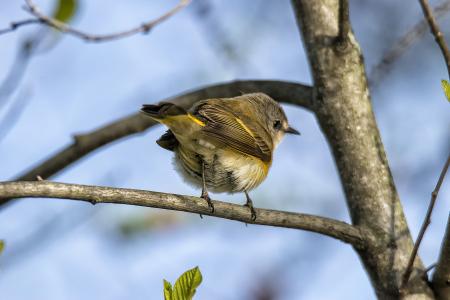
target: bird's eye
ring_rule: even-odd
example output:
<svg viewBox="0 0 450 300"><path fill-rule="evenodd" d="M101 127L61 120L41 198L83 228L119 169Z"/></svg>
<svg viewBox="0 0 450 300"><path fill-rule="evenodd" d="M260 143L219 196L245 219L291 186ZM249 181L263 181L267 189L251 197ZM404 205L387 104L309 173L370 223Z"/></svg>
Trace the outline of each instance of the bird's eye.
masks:
<svg viewBox="0 0 450 300"><path fill-rule="evenodd" d="M282 125L280 120L275 120L273 124L273 126L275 130L279 130L281 129L281 125Z"/></svg>

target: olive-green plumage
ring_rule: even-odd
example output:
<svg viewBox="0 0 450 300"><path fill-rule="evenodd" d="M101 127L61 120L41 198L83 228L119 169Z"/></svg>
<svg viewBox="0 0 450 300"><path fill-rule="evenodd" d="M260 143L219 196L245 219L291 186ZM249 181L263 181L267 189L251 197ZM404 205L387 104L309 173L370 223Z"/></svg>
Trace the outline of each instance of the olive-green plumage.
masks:
<svg viewBox="0 0 450 300"><path fill-rule="evenodd" d="M262 93L254 93L231 98L210 99L197 102L188 112L173 103L161 103L157 105L144 105L141 111L170 128L157 142L161 147L175 152L175 162L178 170L188 182L204 187L216 192L246 192L258 186L266 177L272 162L273 151L286 132L298 134L296 130L289 127L287 119L280 105L268 96Z"/></svg>

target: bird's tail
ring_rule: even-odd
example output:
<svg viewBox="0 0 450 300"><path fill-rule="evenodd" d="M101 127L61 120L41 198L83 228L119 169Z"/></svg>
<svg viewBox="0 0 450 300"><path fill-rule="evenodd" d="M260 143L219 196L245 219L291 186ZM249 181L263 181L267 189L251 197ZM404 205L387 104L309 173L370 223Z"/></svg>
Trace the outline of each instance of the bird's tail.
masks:
<svg viewBox="0 0 450 300"><path fill-rule="evenodd" d="M200 126L201 127L205 126L205 123L201 120L189 113L183 108L172 103L165 102L155 105L143 105L140 111L149 116L155 120L165 125L170 128L175 135L188 131L191 129L196 129Z"/></svg>
<svg viewBox="0 0 450 300"><path fill-rule="evenodd" d="M169 117L177 116L181 115L185 115L187 114L186 110L172 103L164 102L155 105L151 104L144 104L141 109L141 113L142 112L147 115L159 122L161 122L165 119Z"/></svg>

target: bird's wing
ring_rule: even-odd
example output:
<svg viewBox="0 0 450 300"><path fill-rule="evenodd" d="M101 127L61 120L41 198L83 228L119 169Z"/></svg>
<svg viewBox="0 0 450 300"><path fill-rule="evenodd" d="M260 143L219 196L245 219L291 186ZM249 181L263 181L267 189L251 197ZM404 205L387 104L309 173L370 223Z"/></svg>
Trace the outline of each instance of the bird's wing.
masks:
<svg viewBox="0 0 450 300"><path fill-rule="evenodd" d="M261 127L258 123L251 124L242 120L234 110L230 104L224 104L222 99L202 101L196 107L193 113L197 117L204 121L205 125L202 129L202 134L207 138L212 139L222 144L241 152L258 158L265 162L271 161L271 149L267 142L261 136L258 132L265 134L265 129Z"/></svg>

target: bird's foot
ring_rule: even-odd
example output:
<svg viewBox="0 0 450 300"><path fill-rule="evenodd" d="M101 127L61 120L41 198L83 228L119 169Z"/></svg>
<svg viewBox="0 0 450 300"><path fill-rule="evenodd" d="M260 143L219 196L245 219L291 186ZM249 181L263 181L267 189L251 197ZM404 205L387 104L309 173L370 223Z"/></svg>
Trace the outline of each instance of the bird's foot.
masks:
<svg viewBox="0 0 450 300"><path fill-rule="evenodd" d="M202 192L202 193L200 197L206 200L208 204L208 206L210 209L211 213L214 213L214 206L208 193L203 191Z"/></svg>
<svg viewBox="0 0 450 300"><path fill-rule="evenodd" d="M248 207L251 213L251 221L255 221L257 217L256 212L254 208L253 203L249 196L247 192L244 194L246 194L247 202L243 205L247 207Z"/></svg>

